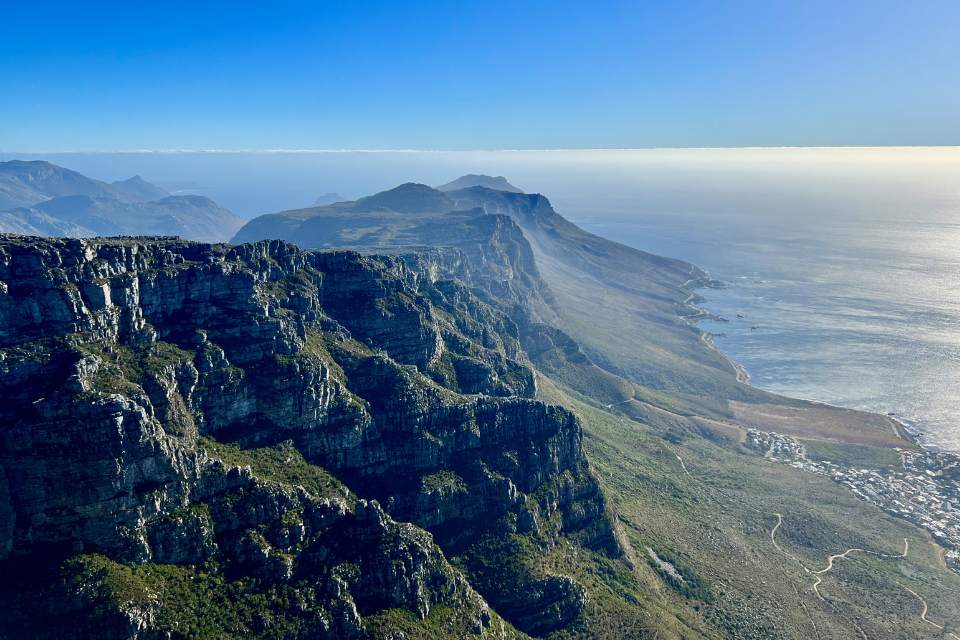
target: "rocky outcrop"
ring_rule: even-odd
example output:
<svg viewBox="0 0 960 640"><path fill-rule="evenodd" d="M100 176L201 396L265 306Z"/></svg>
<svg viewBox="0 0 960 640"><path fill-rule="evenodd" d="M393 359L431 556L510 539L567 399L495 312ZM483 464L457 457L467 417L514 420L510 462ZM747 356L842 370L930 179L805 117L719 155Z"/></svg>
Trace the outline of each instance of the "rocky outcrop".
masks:
<svg viewBox="0 0 960 640"><path fill-rule="evenodd" d="M308 252L278 241L230 247L154 239L54 240L0 236L0 393L6 400L0 414L0 557L11 563L81 555L73 564L72 601L89 604L136 578L136 606L102 605L94 609L146 637L165 628L164 588L154 584L150 566L210 567L237 588L237 598L297 599L296 621L316 637L363 637L380 614L399 607L425 618L437 604L462 612L476 634L505 628L444 554L458 554L485 535L575 536L580 543L617 554L603 496L582 455L580 424L570 412L532 400L534 384L515 322L466 287L399 258ZM508 620L536 634L550 630L531 612L553 606L554 629L576 617L581 589L536 576L526 606L509 613ZM177 597L195 593L196 580ZM481 574L468 579L490 585Z"/></svg>

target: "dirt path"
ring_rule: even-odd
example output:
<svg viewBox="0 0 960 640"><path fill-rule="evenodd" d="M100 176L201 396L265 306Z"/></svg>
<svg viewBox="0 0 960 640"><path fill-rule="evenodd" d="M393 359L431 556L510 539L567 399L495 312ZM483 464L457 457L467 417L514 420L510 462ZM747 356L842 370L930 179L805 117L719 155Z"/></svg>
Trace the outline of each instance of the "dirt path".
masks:
<svg viewBox="0 0 960 640"><path fill-rule="evenodd" d="M898 583L898 585L918 599L922 606L922 609L920 613L920 619L938 630L944 630L945 626L934 622L927 618L928 610L928 605L924 598L910 588L902 584ZM948 635L956 640L960 640L960 636L948 631Z"/></svg>
<svg viewBox="0 0 960 640"><path fill-rule="evenodd" d="M805 573L809 574L813 573L801 560L784 549L776 542L776 533L783 524L783 516L779 513L774 513L777 519L777 523L771 530L770 535L773 546L782 554L797 562L799 566L803 569Z"/></svg>
<svg viewBox="0 0 960 640"><path fill-rule="evenodd" d="M797 558L782 548L776 541L776 534L783 524L783 516L779 513L773 513L778 520L770 532L771 543L779 552L798 562L805 572L816 577L812 589L818 599L826 603L832 607L827 599L820 593L819 588L824 576L832 570L836 561L848 558L849 554L856 552L873 555L885 558L906 558L909 553L909 540L904 538L904 551L899 554L887 554L859 548L851 548L841 553L830 555L827 560L827 566L819 571L813 571L807 567ZM927 617L929 609L928 605L924 598L907 586L897 582L900 587L914 596L921 603L922 609L919 615L922 621L941 631L945 630L945 625L938 624ZM947 632L949 637L960 640L960 636L952 632ZM864 631L857 626L857 630L865 637Z"/></svg>
<svg viewBox="0 0 960 640"><path fill-rule="evenodd" d="M783 522L782 515L779 513L774 513L777 519L777 523L771 530L770 534L771 540L775 548L782 553L785 553L776 541L775 536L777 530L781 527Z"/></svg>
<svg viewBox="0 0 960 640"><path fill-rule="evenodd" d="M848 555L854 552L859 552L885 558L906 558L909 552L909 540L904 537L904 552L900 554L886 554L874 551L857 548L852 548L847 550L842 553L829 556L827 566L819 571L813 572L816 577L816 581L812 587L814 592L820 600L824 600L818 589L823 580L822 576L830 572L833 568L835 560L846 559Z"/></svg>
<svg viewBox="0 0 960 640"><path fill-rule="evenodd" d="M864 552L864 550L859 548L852 548L842 553L829 556L827 567L814 573L816 577L812 588L815 594L821 601L826 601L819 591L819 586L823 580L823 575L831 571L833 567L834 561L843 558L847 558L848 554L855 552Z"/></svg>
<svg viewBox="0 0 960 640"><path fill-rule="evenodd" d="M773 546L781 553L798 561L795 557L790 554L780 547L775 538L777 530L783 525L783 519L781 513L774 513L777 519L776 525L771 529L770 536ZM808 573L811 572L800 562L801 567Z"/></svg>

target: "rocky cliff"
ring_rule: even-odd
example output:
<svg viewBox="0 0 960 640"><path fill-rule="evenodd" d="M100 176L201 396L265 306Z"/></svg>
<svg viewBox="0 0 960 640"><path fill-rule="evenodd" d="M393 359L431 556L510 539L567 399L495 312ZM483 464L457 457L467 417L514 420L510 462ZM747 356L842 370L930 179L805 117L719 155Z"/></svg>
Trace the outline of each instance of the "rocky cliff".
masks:
<svg viewBox="0 0 960 640"><path fill-rule="evenodd" d="M571 624L585 604L583 588L567 576L517 569L505 589L497 565L475 561L492 540L526 540L545 549L563 539L614 556L619 554L605 500L582 454L580 422L567 410L532 400L536 388L515 321L459 283L408 260L341 252L307 252L276 240L232 247L160 239L62 240L0 236L0 494L0 558L12 578L1 591L10 637L83 636L96 628L105 637L377 637L400 628L445 630L434 637L540 634Z"/></svg>
<svg viewBox="0 0 960 640"><path fill-rule="evenodd" d="M280 237L305 248L351 246L384 253L432 252L447 273L455 273L487 302L507 312L520 327L525 345L547 356L536 360L536 365L586 395L594 395L595 385L579 383L586 377L594 377L594 364L618 379L604 382L603 402L623 402L635 393L627 389L637 383L646 388L636 392L644 396L665 391L743 399L752 395L750 388L738 382L736 370L725 358L701 339L700 331L686 317L700 313L690 289L710 283L707 273L688 263L644 252L592 234L558 214L546 196L488 187L491 182L471 175L436 190L423 185L408 184L356 201L255 217L236 233L235 243ZM457 250L464 263L456 264L449 249ZM582 360L581 370L571 376L571 366Z"/></svg>

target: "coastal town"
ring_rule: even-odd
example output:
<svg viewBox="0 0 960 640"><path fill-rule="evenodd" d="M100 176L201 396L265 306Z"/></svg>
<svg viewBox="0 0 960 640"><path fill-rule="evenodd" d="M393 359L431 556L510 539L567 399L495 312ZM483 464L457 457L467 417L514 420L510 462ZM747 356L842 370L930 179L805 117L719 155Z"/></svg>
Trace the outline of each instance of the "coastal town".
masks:
<svg viewBox="0 0 960 640"><path fill-rule="evenodd" d="M859 498L874 504L890 514L907 520L926 529L945 550L944 560L951 569L960 574L960 455L923 449L897 449L900 456L900 469L876 469L842 465L830 460L814 460L808 457L806 446L795 438L773 432L764 432L750 429L747 434L746 445L771 460L825 476L847 486Z"/></svg>

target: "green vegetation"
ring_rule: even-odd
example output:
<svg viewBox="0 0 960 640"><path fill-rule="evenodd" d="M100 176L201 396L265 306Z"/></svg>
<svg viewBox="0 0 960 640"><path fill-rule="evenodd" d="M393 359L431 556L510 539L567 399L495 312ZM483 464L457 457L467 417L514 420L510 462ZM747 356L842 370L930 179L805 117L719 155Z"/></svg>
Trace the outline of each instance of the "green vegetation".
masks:
<svg viewBox="0 0 960 640"><path fill-rule="evenodd" d="M475 631L479 621L469 618L469 608L456 608L441 606L432 607L427 617L421 620L413 613L404 609L387 609L366 618L367 627L373 638L397 638L396 632L402 632L407 640L465 640L477 638ZM506 640L518 639L528 637L514 629L491 611L491 619L489 624L497 637Z"/></svg>
<svg viewBox="0 0 960 640"><path fill-rule="evenodd" d="M538 578L535 560L541 551L531 536L514 535L491 535L485 536L472 545L463 555L455 559L455 563L471 577L471 582L477 590L484 594L493 595L495 600L506 602L524 595L522 591L525 583Z"/></svg>
<svg viewBox="0 0 960 640"><path fill-rule="evenodd" d="M254 475L262 481L275 483L288 487L301 487L315 497L335 496L346 497L347 493L346 488L332 475L321 467L306 461L291 441L285 441L274 446L259 448L242 448L234 444L221 443L209 437L201 437L199 445L210 457L220 459L229 467L250 467Z"/></svg>
<svg viewBox="0 0 960 640"><path fill-rule="evenodd" d="M431 378L439 384L445 387L453 389L460 389L457 379L456 368L454 362L455 355L448 350L444 350L440 357L430 365L428 372Z"/></svg>
<svg viewBox="0 0 960 640"><path fill-rule="evenodd" d="M466 483L461 476L451 470L444 470L421 477L421 491L424 493L465 493L468 489Z"/></svg>
<svg viewBox="0 0 960 640"><path fill-rule="evenodd" d="M99 357L102 363L94 378L94 390L105 393L130 393L138 391L146 379L148 373L157 373L168 367L174 367L182 362L192 362L195 354L169 342L159 341L138 348L114 343L94 342L82 342L76 340L76 348L81 352Z"/></svg>
<svg viewBox="0 0 960 640"><path fill-rule="evenodd" d="M420 307L416 298L403 291L396 291L385 296L376 298L375 307L388 319L393 317L398 313L406 313L419 311Z"/></svg>
<svg viewBox="0 0 960 640"><path fill-rule="evenodd" d="M697 436L698 422L674 423L667 415L643 424L540 378L540 397L575 409L585 428L584 445L592 464L617 509L624 534L633 549L635 577L641 587L631 593L624 582L618 592L605 591L612 583L586 584L593 600L602 592L601 605L608 611L625 606L624 593L637 600L632 615L649 620L644 637L676 638L687 637L786 638L817 637L813 630L832 629L833 637L848 638L868 637L902 639L941 638L937 630L919 619L919 602L899 585L909 586L926 600L933 620L960 620L960 602L953 596L960 587L960 576L947 570L925 532L856 498L842 484L743 452L735 443L719 444ZM829 556L855 547L894 555L902 553L904 537L911 541L907 558L885 558L855 553L838 563L824 579L820 590L832 599L824 604L812 591L813 578L802 568L823 569ZM696 575L698 592L679 591L645 558L647 546L676 566L681 575ZM851 459L893 462L898 460L873 448L840 446L817 450L832 455L842 451ZM590 573L569 556L558 563L580 581ZM591 629L591 637L630 637L605 632L600 620ZM772 544L771 533L780 513L784 520L775 537L784 554Z"/></svg>
<svg viewBox="0 0 960 640"><path fill-rule="evenodd" d="M324 611L315 605L309 605L304 612L305 594L310 592L308 585L288 585L266 586L249 579L229 581L219 574L196 570L192 567L154 564L130 566L115 562L102 555L86 555L70 559L63 566L63 579L67 586L92 595L95 603L91 616L107 621L119 611L138 610L152 614L156 631L175 639L205 639L298 637L318 624Z"/></svg>
<svg viewBox="0 0 960 640"><path fill-rule="evenodd" d="M292 294L312 295L316 294L318 283L322 281L322 276L314 269L307 267L296 271L287 270L282 277L257 283L257 290L263 295L280 302L286 301Z"/></svg>
<svg viewBox="0 0 960 640"><path fill-rule="evenodd" d="M672 553L663 549L657 550L648 548L647 559L663 580L684 597L709 603L714 599L709 589L702 579L698 576L693 568L687 565Z"/></svg>

